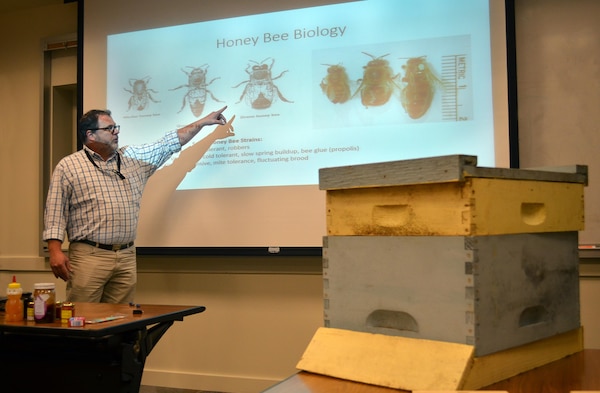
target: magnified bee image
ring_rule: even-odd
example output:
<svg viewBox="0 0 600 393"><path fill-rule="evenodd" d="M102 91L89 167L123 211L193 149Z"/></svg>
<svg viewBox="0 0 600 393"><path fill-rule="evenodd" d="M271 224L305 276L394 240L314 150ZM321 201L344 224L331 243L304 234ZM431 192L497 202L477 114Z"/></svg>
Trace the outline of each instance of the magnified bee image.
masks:
<svg viewBox="0 0 600 393"><path fill-rule="evenodd" d="M133 78L129 79L129 84L132 89L124 88L125 91L131 94L131 96L128 101L128 111L132 109L132 108L138 111L144 110L148 105L150 101L156 103L160 102L153 97L151 93L158 93L158 92L148 87L149 82L151 78L148 76L141 79L137 79Z"/></svg>
<svg viewBox="0 0 600 393"><path fill-rule="evenodd" d="M191 111L196 117L200 117L204 109L207 98L209 96L216 102L223 102L216 98L208 88L208 86L221 77L216 77L208 82L206 77L209 65L205 64L199 67L186 66L191 71L181 70L188 76L188 82L177 87L168 90L173 91L186 87L187 91L183 98L182 106L178 112L179 114L188 104Z"/></svg>
<svg viewBox="0 0 600 393"><path fill-rule="evenodd" d="M400 91L401 87L396 82L400 75L395 74L388 61L383 58L390 54L387 54L377 57L366 52L361 52L373 59L364 67L363 78L358 80L360 84L353 97L360 92L362 104L367 107L372 106L380 106L386 104L395 91Z"/></svg>
<svg viewBox="0 0 600 393"><path fill-rule="evenodd" d="M417 119L423 116L429 109L433 100L437 87L443 86L442 81L435 75L431 66L426 60L426 55L421 57L409 58L403 68L405 72L402 81L404 85L401 91L401 104L411 119Z"/></svg>
<svg viewBox="0 0 600 393"><path fill-rule="evenodd" d="M252 60L250 61L256 65L248 65L245 70L250 79L241 82L232 88L236 88L244 84L246 85L237 103L243 100L254 109L260 110L270 108L276 96L282 101L288 103L294 103L287 99L280 91L278 87L273 81L282 77L289 70L285 70L275 77L272 76L272 70L275 60L272 58L270 66L265 63L270 58L268 58L259 63Z"/></svg>
<svg viewBox="0 0 600 393"><path fill-rule="evenodd" d="M320 87L322 91L333 104L342 104L346 102L350 99L351 95L350 81L345 68L341 65L337 65L323 64L324 66L328 66L327 75L321 80Z"/></svg>

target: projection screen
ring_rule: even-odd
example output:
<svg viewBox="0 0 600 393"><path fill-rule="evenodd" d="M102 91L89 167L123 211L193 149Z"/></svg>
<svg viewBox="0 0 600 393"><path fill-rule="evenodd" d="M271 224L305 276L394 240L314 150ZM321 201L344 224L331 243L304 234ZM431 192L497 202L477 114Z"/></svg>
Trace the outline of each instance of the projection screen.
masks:
<svg viewBox="0 0 600 393"><path fill-rule="evenodd" d="M318 188L319 168L455 154L477 155L480 166L509 167L509 151L504 2L473 0L370 0L346 2L324 1L260 1L232 0L216 3L188 0L163 1L155 0L86 0L84 10L83 109L109 108L120 127L119 145L150 142L223 106L236 135L210 144L204 139L215 127L208 127L151 177L142 200L137 242L139 249L231 250L253 248L272 253L287 249L319 249L325 232L325 193Z"/></svg>

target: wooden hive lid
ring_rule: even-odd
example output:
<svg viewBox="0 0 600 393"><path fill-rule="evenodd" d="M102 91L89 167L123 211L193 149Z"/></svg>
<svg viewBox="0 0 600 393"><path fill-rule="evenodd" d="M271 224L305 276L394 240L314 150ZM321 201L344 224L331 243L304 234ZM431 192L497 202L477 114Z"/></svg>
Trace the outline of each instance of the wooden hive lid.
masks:
<svg viewBox="0 0 600 393"><path fill-rule="evenodd" d="M324 190L330 190L354 188L365 188L450 182L463 182L470 177L546 181L550 182L579 183L587 186L588 178L588 167L584 165L577 165L523 169L507 168L477 167L477 156L463 155L448 155L444 156L395 161L325 168L319 169L319 189Z"/></svg>

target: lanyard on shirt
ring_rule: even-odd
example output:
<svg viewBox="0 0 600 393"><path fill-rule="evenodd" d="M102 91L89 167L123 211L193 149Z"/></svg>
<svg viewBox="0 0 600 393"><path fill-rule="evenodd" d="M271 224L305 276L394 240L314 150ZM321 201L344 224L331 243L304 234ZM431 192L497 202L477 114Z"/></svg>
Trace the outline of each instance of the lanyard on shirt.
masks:
<svg viewBox="0 0 600 393"><path fill-rule="evenodd" d="M121 180L125 180L125 176L120 172L121 166L121 160L120 155L117 151L117 170L113 169L111 171L117 175ZM84 151L86 155L89 160L98 170L102 171L100 167L96 164L91 155L88 151L84 149Z"/></svg>

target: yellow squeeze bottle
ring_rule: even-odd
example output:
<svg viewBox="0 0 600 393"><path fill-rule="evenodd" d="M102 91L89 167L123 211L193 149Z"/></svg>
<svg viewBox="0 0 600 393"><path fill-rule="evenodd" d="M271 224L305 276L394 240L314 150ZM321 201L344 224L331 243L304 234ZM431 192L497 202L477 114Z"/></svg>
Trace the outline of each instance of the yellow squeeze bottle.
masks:
<svg viewBox="0 0 600 393"><path fill-rule="evenodd" d="M21 298L22 294L22 289L20 283L16 282L16 278L14 275L11 283L9 283L7 290L7 295L8 299L5 305L5 322L12 322L21 321L24 319L24 315L23 302Z"/></svg>

